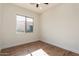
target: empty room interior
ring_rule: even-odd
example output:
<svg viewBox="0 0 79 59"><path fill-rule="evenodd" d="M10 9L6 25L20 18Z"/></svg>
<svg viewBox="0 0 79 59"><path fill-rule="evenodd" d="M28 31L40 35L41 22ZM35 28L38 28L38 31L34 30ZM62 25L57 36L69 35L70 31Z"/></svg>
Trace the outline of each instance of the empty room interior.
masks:
<svg viewBox="0 0 79 59"><path fill-rule="evenodd" d="M79 56L79 4L77 3L0 3L0 56Z"/></svg>

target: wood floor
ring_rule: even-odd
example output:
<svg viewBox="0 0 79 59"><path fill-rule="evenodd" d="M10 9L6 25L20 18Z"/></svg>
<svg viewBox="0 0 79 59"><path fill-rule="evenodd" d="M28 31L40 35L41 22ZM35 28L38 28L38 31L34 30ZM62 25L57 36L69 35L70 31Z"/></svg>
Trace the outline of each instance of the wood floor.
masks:
<svg viewBox="0 0 79 59"><path fill-rule="evenodd" d="M60 48L46 43L39 41L35 42L34 42L26 44L20 45L18 46L5 49L4 48L1 52L3 56L25 56L29 54L31 56L33 56L32 53L33 52L38 50L41 49L49 56L79 56L79 54L74 53Z"/></svg>

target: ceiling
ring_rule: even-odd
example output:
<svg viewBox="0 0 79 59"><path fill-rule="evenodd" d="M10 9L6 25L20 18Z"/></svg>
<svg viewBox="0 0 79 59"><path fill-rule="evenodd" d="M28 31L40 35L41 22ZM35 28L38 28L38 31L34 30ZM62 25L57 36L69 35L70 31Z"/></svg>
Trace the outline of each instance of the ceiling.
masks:
<svg viewBox="0 0 79 59"><path fill-rule="evenodd" d="M42 13L49 9L49 8L53 7L57 5L56 3L50 3L47 5L43 4L42 2L37 9L37 7L36 7L34 3L15 3L15 5L25 8L34 12L38 13Z"/></svg>

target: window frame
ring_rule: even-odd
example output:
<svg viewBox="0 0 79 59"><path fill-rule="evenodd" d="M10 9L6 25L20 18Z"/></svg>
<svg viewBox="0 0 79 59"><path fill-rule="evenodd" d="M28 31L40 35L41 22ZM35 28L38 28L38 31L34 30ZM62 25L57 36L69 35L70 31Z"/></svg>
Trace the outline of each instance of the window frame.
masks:
<svg viewBox="0 0 79 59"><path fill-rule="evenodd" d="M17 15L20 16L26 17L25 18L25 31L20 33L33 33L34 31L34 17L25 16L25 15L16 14L17 17ZM27 19L26 18L30 18L33 19L33 31L31 32L26 31L27 25L26 27L27 23ZM16 18L16 20L17 20L17 19ZM16 30L16 32L17 32L17 31Z"/></svg>

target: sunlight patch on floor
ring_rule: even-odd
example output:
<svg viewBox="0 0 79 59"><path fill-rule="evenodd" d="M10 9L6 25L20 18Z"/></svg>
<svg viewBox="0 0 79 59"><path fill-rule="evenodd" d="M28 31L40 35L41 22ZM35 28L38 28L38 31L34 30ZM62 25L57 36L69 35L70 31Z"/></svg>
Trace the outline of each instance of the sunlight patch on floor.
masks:
<svg viewBox="0 0 79 59"><path fill-rule="evenodd" d="M42 49L38 49L40 50L37 50L25 56L32 56L30 55L35 56L50 56Z"/></svg>

